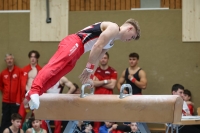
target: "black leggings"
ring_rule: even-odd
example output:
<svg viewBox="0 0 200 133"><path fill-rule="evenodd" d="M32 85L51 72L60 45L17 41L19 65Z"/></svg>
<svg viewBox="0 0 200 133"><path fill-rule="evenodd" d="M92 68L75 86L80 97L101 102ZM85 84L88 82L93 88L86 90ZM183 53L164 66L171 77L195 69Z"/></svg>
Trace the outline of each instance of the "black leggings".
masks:
<svg viewBox="0 0 200 133"><path fill-rule="evenodd" d="M19 107L20 106L15 104L17 103L7 103L3 102L2 105L2 115L1 128L0 133L3 133L4 129L9 127L10 125L11 127L11 115L14 113L18 113Z"/></svg>
<svg viewBox="0 0 200 133"><path fill-rule="evenodd" d="M181 127L179 131L179 133L200 133L200 125L186 125L182 127Z"/></svg>

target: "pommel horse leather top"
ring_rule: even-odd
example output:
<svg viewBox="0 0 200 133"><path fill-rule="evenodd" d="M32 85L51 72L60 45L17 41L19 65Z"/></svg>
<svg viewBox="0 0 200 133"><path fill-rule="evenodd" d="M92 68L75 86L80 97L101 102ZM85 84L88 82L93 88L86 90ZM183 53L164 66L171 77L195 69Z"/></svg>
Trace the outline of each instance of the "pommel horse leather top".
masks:
<svg viewBox="0 0 200 133"><path fill-rule="evenodd" d="M36 119L49 120L71 120L92 121L96 121L131 122L135 122L158 123L173 123L180 122L181 120L182 109L183 101L179 96L173 95L133 95L120 99L118 95L90 95L81 99L79 94L43 94L40 98L40 105L39 109L34 111Z"/></svg>

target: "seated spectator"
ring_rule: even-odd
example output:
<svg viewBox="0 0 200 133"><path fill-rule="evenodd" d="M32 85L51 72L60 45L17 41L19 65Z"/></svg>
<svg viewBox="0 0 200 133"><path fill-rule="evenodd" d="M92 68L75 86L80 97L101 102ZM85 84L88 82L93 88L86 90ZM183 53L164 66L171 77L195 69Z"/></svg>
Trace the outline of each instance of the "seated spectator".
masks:
<svg viewBox="0 0 200 133"><path fill-rule="evenodd" d="M30 114L32 115L27 119L28 120L24 122L22 128L22 129L25 133L27 129L32 128L32 120L34 117L34 113ZM22 119L23 121L23 116Z"/></svg>
<svg viewBox="0 0 200 133"><path fill-rule="evenodd" d="M30 117L28 120L24 122L22 128L25 133L26 131L26 130L32 127L31 121Z"/></svg>
<svg viewBox="0 0 200 133"><path fill-rule="evenodd" d="M80 133L81 131L81 127L83 123L83 121L78 121L77 126L76 124L75 131L72 133Z"/></svg>
<svg viewBox="0 0 200 133"><path fill-rule="evenodd" d="M113 131L112 132L112 133L116 133L114 132L117 131L117 133L120 131L122 131L128 133L137 133L138 129L137 123L136 122L132 122L129 124L130 123L125 123L125 125L121 125L113 124L114 125L110 128L112 129L109 129L109 132Z"/></svg>
<svg viewBox="0 0 200 133"><path fill-rule="evenodd" d="M191 92L189 90L185 89L184 92L183 98L185 102L186 102L188 107L190 111L190 114L193 115L194 115L194 106L193 108L194 105L191 101L192 95L191 97Z"/></svg>
<svg viewBox="0 0 200 133"><path fill-rule="evenodd" d="M136 122L132 122L130 126L131 128L131 132L129 133L136 133L138 131L138 127Z"/></svg>
<svg viewBox="0 0 200 133"><path fill-rule="evenodd" d="M109 133L113 130L108 130L113 127L111 126L115 123L111 122L105 122L105 124L99 128L99 133Z"/></svg>
<svg viewBox="0 0 200 133"><path fill-rule="evenodd" d="M183 97L184 89L184 87L182 85L178 84L174 84L172 87L171 93L173 94L171 95L179 95L183 100L184 95ZM183 102L183 106L182 115L185 116L190 116L191 115L188 107L185 101Z"/></svg>
<svg viewBox="0 0 200 133"><path fill-rule="evenodd" d="M83 122L81 126L82 133L94 133L93 127L91 123L89 122Z"/></svg>
<svg viewBox="0 0 200 133"><path fill-rule="evenodd" d="M12 125L4 130L3 133L24 133L22 129L20 129L22 118L18 113L13 113L11 116L11 121Z"/></svg>
<svg viewBox="0 0 200 133"><path fill-rule="evenodd" d="M179 133L200 133L200 125L184 125L186 126L181 126L179 129ZM184 93L184 87L182 85L178 84L174 84L172 87L171 91L172 93L172 95L179 95L182 99L184 96L183 97ZM183 104L182 115L185 116L189 116L191 115L188 107L186 102L184 100Z"/></svg>
<svg viewBox="0 0 200 133"><path fill-rule="evenodd" d="M113 124L112 126L108 131L108 133L120 133L121 132L121 133L125 132L128 133L126 132L131 132L130 124L127 122L125 122L124 125ZM119 131L120 131L120 132L119 132Z"/></svg>
<svg viewBox="0 0 200 133"><path fill-rule="evenodd" d="M122 131L118 130L115 129L117 128L113 128L113 125L117 125L116 126L118 125L113 122L105 122L105 124L99 128L99 132L97 133L124 133Z"/></svg>
<svg viewBox="0 0 200 133"><path fill-rule="evenodd" d="M26 132L27 133L46 133L48 132L44 129L43 129L40 127L42 123L41 120L36 120L38 119L31 118L31 120L32 128L27 129Z"/></svg>

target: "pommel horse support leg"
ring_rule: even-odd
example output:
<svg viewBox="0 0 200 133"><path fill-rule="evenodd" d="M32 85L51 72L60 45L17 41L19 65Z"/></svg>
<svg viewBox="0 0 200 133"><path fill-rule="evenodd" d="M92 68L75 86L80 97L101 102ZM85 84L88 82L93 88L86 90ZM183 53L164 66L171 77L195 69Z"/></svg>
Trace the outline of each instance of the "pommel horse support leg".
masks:
<svg viewBox="0 0 200 133"><path fill-rule="evenodd" d="M171 123L180 122L181 120L182 109L183 101L179 96L173 95L127 95L120 93L120 95L92 95L92 91L90 95L80 97L78 94L43 94L40 98L40 108L37 110L35 110L35 115L36 119L49 120L63 120L97 121L123 122L134 122L157 123Z"/></svg>

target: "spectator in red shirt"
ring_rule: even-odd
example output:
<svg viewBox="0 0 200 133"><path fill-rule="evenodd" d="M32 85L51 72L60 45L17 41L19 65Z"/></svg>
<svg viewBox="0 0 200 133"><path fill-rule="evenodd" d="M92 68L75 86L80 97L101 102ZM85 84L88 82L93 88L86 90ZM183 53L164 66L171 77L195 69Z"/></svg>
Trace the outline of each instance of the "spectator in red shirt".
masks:
<svg viewBox="0 0 200 133"><path fill-rule="evenodd" d="M106 52L102 59L100 60L100 64L98 68L96 70L94 74L95 78L94 76L94 80L93 84L94 82L95 92L93 93L98 94L113 94L113 90L115 87L117 79L117 74L116 70L108 65L109 58L109 54ZM99 129L100 125L101 127L101 122L94 122L94 124L93 131L94 129L95 133L98 133Z"/></svg>
<svg viewBox="0 0 200 133"><path fill-rule="evenodd" d="M109 57L109 55L106 51L106 53L100 61L100 65L96 70L94 76L95 76L94 80L95 94L113 94L113 90L116 84L117 78L117 74L116 70L108 65Z"/></svg>
<svg viewBox="0 0 200 133"><path fill-rule="evenodd" d="M2 115L1 128L0 132L2 133L4 130L4 129L9 127L10 125L11 127L11 115L14 113L18 113L20 103L22 102L21 95L22 90L21 89L20 85L21 73L21 69L14 64L14 56L11 54L6 54L5 59L5 63L6 61L7 68L1 72L0 77L0 89L2 93Z"/></svg>

